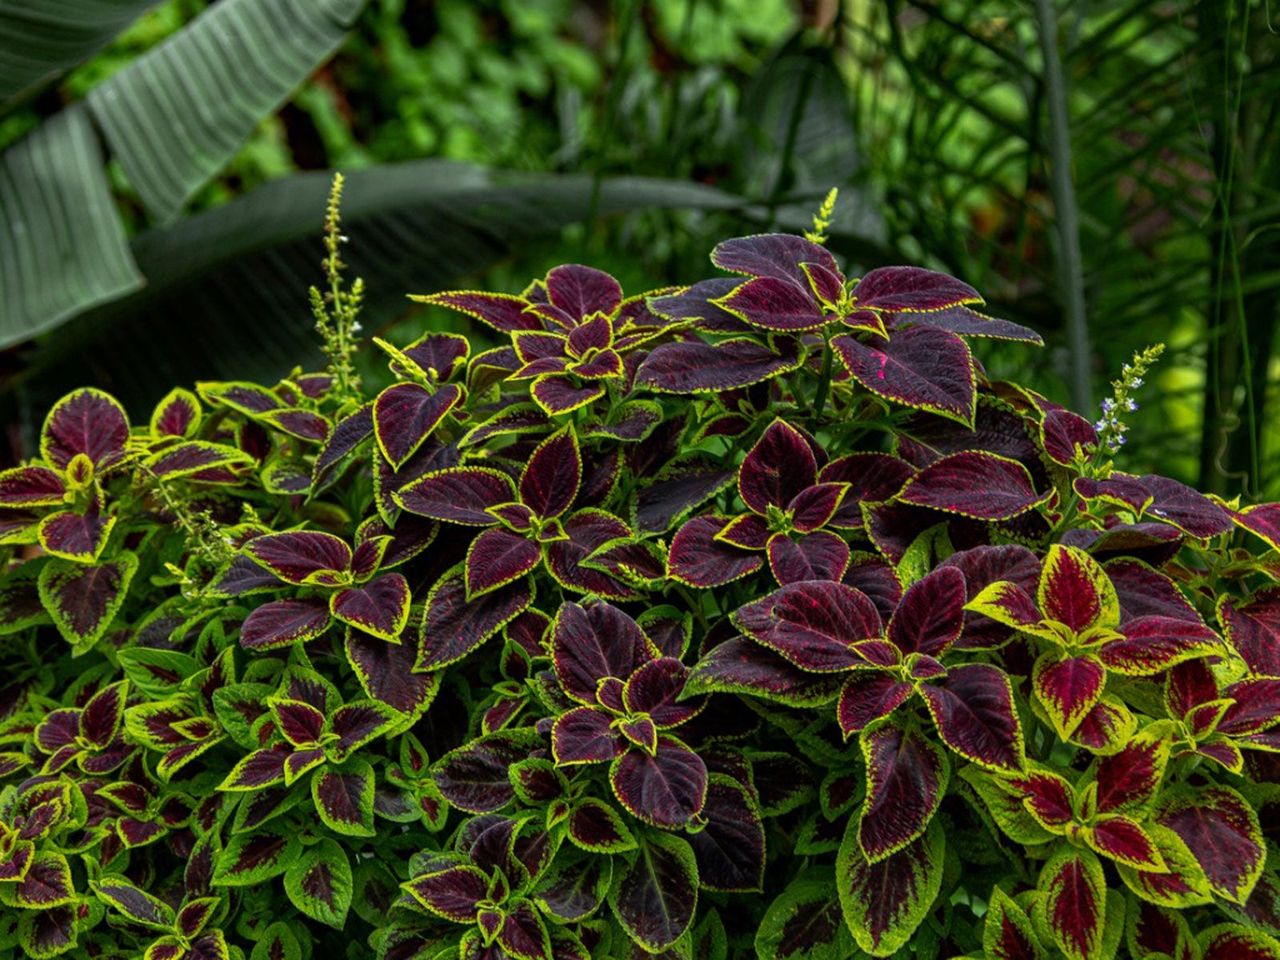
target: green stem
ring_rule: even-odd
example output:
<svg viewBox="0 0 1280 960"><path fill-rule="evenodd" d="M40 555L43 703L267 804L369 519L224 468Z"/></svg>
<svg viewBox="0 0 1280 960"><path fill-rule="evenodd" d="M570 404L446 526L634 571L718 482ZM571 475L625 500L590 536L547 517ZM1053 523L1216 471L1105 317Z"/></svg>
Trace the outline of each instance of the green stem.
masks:
<svg viewBox="0 0 1280 960"><path fill-rule="evenodd" d="M1059 282L1066 322L1070 355L1070 386L1073 404L1077 410L1093 409L1090 364L1091 353L1087 323L1077 205L1071 173L1071 148L1066 87L1058 46L1057 24L1052 0L1035 0L1044 62L1044 78L1050 125L1051 185L1058 231L1057 260Z"/></svg>
<svg viewBox="0 0 1280 960"><path fill-rule="evenodd" d="M833 352L829 340L824 340L824 352L819 385L815 397L811 423L811 430L816 430L825 410L828 398L833 366Z"/></svg>

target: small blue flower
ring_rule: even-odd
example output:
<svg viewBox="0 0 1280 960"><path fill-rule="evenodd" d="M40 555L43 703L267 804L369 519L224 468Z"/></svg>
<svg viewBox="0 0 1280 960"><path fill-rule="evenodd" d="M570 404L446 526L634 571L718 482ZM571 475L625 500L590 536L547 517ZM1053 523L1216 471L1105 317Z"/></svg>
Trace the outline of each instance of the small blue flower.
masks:
<svg viewBox="0 0 1280 960"><path fill-rule="evenodd" d="M1130 412L1136 411L1138 409L1138 405L1136 401L1132 399L1128 399L1126 402L1125 409Z"/></svg>
<svg viewBox="0 0 1280 960"><path fill-rule="evenodd" d="M1115 404L1113 400L1109 398L1102 400L1101 407L1103 414L1111 414L1115 408Z"/></svg>

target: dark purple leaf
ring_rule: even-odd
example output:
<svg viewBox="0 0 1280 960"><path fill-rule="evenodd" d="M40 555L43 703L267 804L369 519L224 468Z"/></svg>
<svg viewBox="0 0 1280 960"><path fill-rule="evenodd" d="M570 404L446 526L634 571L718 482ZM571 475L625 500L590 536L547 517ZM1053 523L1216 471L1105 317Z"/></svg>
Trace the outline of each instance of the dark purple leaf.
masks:
<svg viewBox="0 0 1280 960"><path fill-rule="evenodd" d="M976 405L973 360L968 347L958 336L933 327L918 326L894 332L888 344L877 339L864 344L851 335L842 335L832 339L832 345L851 375L867 389L885 398L914 408L927 410L972 426Z"/></svg>
<svg viewBox="0 0 1280 960"><path fill-rule="evenodd" d="M781 420L774 420L747 454L739 472L738 491L749 508L762 516L770 505L780 508L786 508L796 496L817 481L817 462L808 440L797 430Z"/></svg>
<svg viewBox="0 0 1280 960"><path fill-rule="evenodd" d="M909 480L898 495L900 501L981 520L1002 520L1017 516L1045 501L1048 495L1035 492L1029 472L1019 463L990 454L968 451L946 457L926 467Z"/></svg>
<svg viewBox="0 0 1280 960"><path fill-rule="evenodd" d="M305 642L321 635L329 626L332 621L327 602L320 599L287 599L269 602L254 609L242 624L240 632L240 646L253 650L272 650L290 646L296 642Z"/></svg>
<svg viewBox="0 0 1280 960"><path fill-rule="evenodd" d="M933 311L968 303L981 303L981 297L972 287L952 277L938 272L911 266L890 266L873 269L861 278L853 288L851 295L857 305L884 311Z"/></svg>
<svg viewBox="0 0 1280 960"><path fill-rule="evenodd" d="M773 350L752 339L731 338L714 345L699 341L683 341L660 344L644 361L635 375L635 385L669 393L682 394L716 392L756 384L797 368L800 363L798 346L794 340L779 339Z"/></svg>
<svg viewBox="0 0 1280 960"><path fill-rule="evenodd" d="M85 455L99 471L110 466L121 458L129 435L129 422L121 405L107 393L94 388L83 388L65 396L54 405L45 419L40 438L40 451L44 461L64 471L76 455Z"/></svg>
<svg viewBox="0 0 1280 960"><path fill-rule="evenodd" d="M417 515L463 524L488 526L496 522L487 509L516 499L515 484L507 474L493 468L464 466L445 468L426 475L394 494L394 499L404 510Z"/></svg>
<svg viewBox="0 0 1280 960"><path fill-rule="evenodd" d="M790 332L813 330L823 326L827 319L823 314L811 293L791 280L783 280L772 277L760 277L743 283L726 296L715 302L725 310L753 326L775 331Z"/></svg>
<svg viewBox="0 0 1280 960"><path fill-rule="evenodd" d="M865 594L844 584L829 582L802 582L785 586L764 598L739 608L732 616L735 625L753 638L776 651L800 668L816 672L842 671L866 662L855 646L858 642L881 637L883 628L877 611Z"/></svg>
<svg viewBox="0 0 1280 960"><path fill-rule="evenodd" d="M435 585L428 596L422 631L420 652L414 671L434 670L462 659L529 607L534 597L527 583L516 583L468 601L462 568L455 568L444 575Z"/></svg>

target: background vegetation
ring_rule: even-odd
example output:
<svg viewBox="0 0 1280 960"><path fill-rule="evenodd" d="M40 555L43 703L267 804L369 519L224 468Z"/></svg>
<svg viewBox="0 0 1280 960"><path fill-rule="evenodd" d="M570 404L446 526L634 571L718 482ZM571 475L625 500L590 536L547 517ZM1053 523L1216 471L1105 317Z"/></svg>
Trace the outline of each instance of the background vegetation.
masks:
<svg viewBox="0 0 1280 960"><path fill-rule="evenodd" d="M1050 344L1029 366L1024 351L994 352L991 373L1016 375L1085 409L1135 348L1160 339L1170 346L1131 428L1128 467L1154 467L1218 493L1280 498L1280 442L1273 421L1277 311L1280 307L1280 73L1277 8L1259 0L1040 0L1019 4L958 0L332 0L297 6L298 0L50 0L35 18L24 0L0 0L0 370L11 460L31 454L32 414L75 383L97 383L142 410L177 381L282 375L314 349L305 289L315 279L327 170L345 170L351 262L370 284L369 318L399 339L446 319L414 311L402 295L465 284L515 290L552 263L577 259L613 271L629 289L702 277L712 238L741 230L799 227L830 185L842 188L831 244L855 272L881 263L917 262L959 275L987 294L992 312L1037 327Z"/></svg>

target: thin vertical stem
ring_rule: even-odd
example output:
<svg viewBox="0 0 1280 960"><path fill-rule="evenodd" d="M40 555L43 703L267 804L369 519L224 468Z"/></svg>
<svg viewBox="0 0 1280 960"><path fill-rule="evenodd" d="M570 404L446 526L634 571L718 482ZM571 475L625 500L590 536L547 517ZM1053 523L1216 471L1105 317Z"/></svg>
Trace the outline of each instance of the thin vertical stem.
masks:
<svg viewBox="0 0 1280 960"><path fill-rule="evenodd" d="M1052 0L1035 0L1044 65L1044 79L1049 118L1049 143L1051 163L1051 186L1059 238L1056 250L1057 272L1068 337L1070 368L1069 386L1073 403L1077 410L1092 410L1091 353L1085 301L1082 258L1080 246L1077 205L1071 170L1071 148L1066 87L1058 45L1057 20Z"/></svg>

